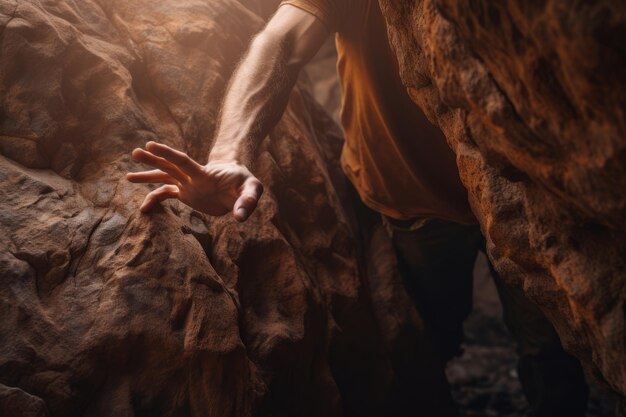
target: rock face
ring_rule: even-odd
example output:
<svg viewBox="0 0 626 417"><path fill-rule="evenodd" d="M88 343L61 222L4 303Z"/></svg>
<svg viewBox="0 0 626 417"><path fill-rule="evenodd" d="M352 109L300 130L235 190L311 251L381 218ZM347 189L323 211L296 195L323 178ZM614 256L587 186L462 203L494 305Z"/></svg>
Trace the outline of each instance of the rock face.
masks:
<svg viewBox="0 0 626 417"><path fill-rule="evenodd" d="M126 171L142 169L129 161L130 150L154 139L184 150L200 161L209 153L219 105L228 79L251 37L264 23L256 13L267 9L253 1L211 0L124 1L0 0L0 14L0 312L0 415L13 416L380 416L393 405L412 404L421 374L418 349L421 323L397 277L389 243L381 229L357 229L353 221L358 214L337 163L342 138L336 126L301 87L294 89L286 115L262 146L255 172L267 187L259 208L246 224L237 224L231 217L207 218L174 201L145 216L137 209L149 186L132 185L124 180ZM365 257L358 241L365 234L377 249Z"/></svg>
<svg viewBox="0 0 626 417"><path fill-rule="evenodd" d="M614 1L584 2L544 1L540 2L445 0L380 0L389 28L390 40L397 53L403 80L416 103L441 127L457 156L457 163L473 207L488 241L489 254L497 269L507 281L522 288L542 308L554 324L567 349L581 359L588 370L622 396L626 397L626 187L626 4Z"/></svg>

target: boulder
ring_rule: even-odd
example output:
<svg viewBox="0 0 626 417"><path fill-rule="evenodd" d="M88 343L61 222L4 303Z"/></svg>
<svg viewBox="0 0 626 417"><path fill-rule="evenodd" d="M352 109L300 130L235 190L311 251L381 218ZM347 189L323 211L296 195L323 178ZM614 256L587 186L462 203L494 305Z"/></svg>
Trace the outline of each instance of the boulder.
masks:
<svg viewBox="0 0 626 417"><path fill-rule="evenodd" d="M381 227L357 227L356 218L362 210L353 204L352 194L337 162L342 142L341 131L301 84L294 91L283 119L262 144L254 173L264 182L266 191L257 210L244 225L230 217L208 218L173 200L144 215L137 209L151 186L127 183L124 173L143 169L129 159L131 150L150 140L168 143L204 163L211 147L217 116L227 82L251 38L263 26L261 3L226 0L109 0L0 0L0 364L0 416L30 416L380 416L394 404L413 404L424 356L419 352L422 324L399 280L389 241Z"/></svg>
<svg viewBox="0 0 626 417"><path fill-rule="evenodd" d="M471 204L487 239L490 259L505 280L521 289L541 307L556 328L567 350L577 356L591 373L626 399L626 150L626 3L607 0L594 2L451 0L380 0L391 40L398 58L402 78L415 102L425 111L432 122L440 126L456 156L463 183L469 191Z"/></svg>

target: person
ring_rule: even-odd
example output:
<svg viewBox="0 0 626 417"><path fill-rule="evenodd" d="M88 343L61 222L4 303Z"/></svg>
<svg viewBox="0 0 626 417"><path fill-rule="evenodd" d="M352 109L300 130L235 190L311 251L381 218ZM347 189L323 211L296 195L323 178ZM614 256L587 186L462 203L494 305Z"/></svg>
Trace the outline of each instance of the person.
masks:
<svg viewBox="0 0 626 417"><path fill-rule="evenodd" d="M264 187L248 168L253 161L256 148L281 117L299 72L331 33L335 33L338 56L337 66L343 98L341 121L346 136L340 164L365 205L379 213L391 235L407 288L426 324L442 359L441 364L459 354L463 335L463 321L471 310L473 264L479 250L484 250L484 241L468 203L467 192L460 181L454 155L440 130L430 123L410 98L400 80L397 60L390 47L384 19L376 0L284 0L266 26L252 41L246 55L233 76L226 94L214 144L206 164L202 165L183 153L162 144L151 142L133 152L133 159L154 166L155 170L127 174L130 182L165 183L147 195L140 209L146 212L155 204L169 198L176 198L195 209L216 217L232 211L237 221L245 221L255 209ZM579 362L564 352L555 331L540 311L517 290L508 286L495 275L506 322L518 344L520 381L536 416L584 416L588 389ZM436 395L432 386L424 392L435 400L429 415L456 415L445 403L451 396Z"/></svg>

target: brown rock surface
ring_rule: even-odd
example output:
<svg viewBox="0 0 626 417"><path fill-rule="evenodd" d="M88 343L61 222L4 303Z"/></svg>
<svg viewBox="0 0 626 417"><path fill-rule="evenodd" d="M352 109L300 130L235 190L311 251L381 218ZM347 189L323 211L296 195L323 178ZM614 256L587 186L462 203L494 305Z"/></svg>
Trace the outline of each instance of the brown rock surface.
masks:
<svg viewBox="0 0 626 417"><path fill-rule="evenodd" d="M257 212L242 226L229 217L208 219L174 201L146 216L137 209L149 187L126 183L124 173L141 168L130 162L129 151L151 139L167 142L201 160L208 154L220 102L228 78L251 37L262 25L252 1L210 0L124 1L0 0L0 10L0 296L0 415L15 416L340 416L378 416L392 404L411 403L420 373L416 360L420 321L397 277L388 241L380 228L369 234L378 247L366 268L359 253L359 232L353 223L355 213L337 163L341 138L336 126L301 87L295 89L285 116L263 145L255 172L267 187Z"/></svg>
<svg viewBox="0 0 626 417"><path fill-rule="evenodd" d="M620 1L576 2L546 1L542 2L422 0L380 0L399 61L403 80L415 100L444 132L456 155L463 182L469 190L471 203L488 241L489 254L497 269L508 282L521 287L545 311L557 329L567 349L580 358L588 369L622 396L626 397L626 86L626 4Z"/></svg>

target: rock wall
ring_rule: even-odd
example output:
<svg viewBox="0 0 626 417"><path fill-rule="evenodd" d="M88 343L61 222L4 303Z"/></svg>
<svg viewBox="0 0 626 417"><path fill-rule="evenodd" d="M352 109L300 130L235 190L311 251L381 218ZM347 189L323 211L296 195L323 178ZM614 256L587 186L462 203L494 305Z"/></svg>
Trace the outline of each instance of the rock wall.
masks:
<svg viewBox="0 0 626 417"><path fill-rule="evenodd" d="M139 214L138 207L149 187L127 183L125 172L143 168L130 161L130 150L152 139L183 149L202 162L208 153L225 85L251 37L263 24L254 1L210 0L101 0L0 0L0 416L37 416L378 416L404 406L412 413L422 373L420 321L398 279L389 243L381 229L357 228L353 221L358 214L337 163L342 139L337 127L301 86L294 90L285 116L263 144L255 173L267 187L258 209L246 224L237 224L231 217L207 218L176 202L168 202L148 215ZM365 235L377 250L365 256L358 241Z"/></svg>
<svg viewBox="0 0 626 417"><path fill-rule="evenodd" d="M554 324L567 349L581 359L589 371L626 399L626 87L626 3L618 1L578 2L549 0L540 2L471 0L380 0L389 28L390 40L397 53L401 75L414 100L444 132L457 157L457 163L473 207L488 241L489 256L506 281L520 287L543 309Z"/></svg>

